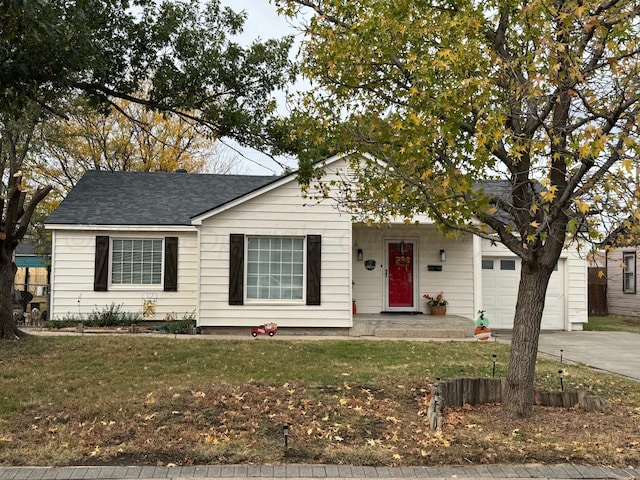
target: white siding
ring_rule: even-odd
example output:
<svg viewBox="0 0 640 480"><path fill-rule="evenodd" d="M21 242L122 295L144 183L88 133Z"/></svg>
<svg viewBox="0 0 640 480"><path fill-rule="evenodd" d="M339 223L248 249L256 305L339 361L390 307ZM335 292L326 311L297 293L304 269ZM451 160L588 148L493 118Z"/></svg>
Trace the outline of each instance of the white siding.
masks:
<svg viewBox="0 0 640 480"><path fill-rule="evenodd" d="M157 304L155 319L163 319L168 313L180 317L196 313L197 301L197 255L196 232L138 232L119 229L115 231L102 230L98 231L54 230L53 238L50 318L61 318L68 315L86 315L94 311L102 311L113 303L121 306L122 311L142 314L143 300L150 298L155 300ZM107 292L93 292L95 252L95 238L99 235L107 235L118 238L131 238L162 239L167 236L178 236L178 292L164 292L161 285L146 288L111 286Z"/></svg>
<svg viewBox="0 0 640 480"><path fill-rule="evenodd" d="M418 282L418 296L415 308L417 312L429 313L423 294L436 295L441 291L449 302L447 314L474 318L474 288L473 243L470 236L464 236L459 239L447 239L437 232L434 225L395 225L379 227L354 227L354 258L353 266L354 296L356 300L358 313L367 314L379 313L384 310L385 300L385 276L386 262L385 240L417 239L418 263L414 271L414 281ZM376 269L369 271L364 267L365 260L376 260ZM359 263L355 255L358 249L363 249L363 261ZM443 271L428 271L428 265L441 266ZM446 261L441 263L439 250L446 250Z"/></svg>
<svg viewBox="0 0 640 480"><path fill-rule="evenodd" d="M577 331L582 330L584 324L588 322L588 262L584 256L578 253L574 248L570 248L567 253L566 260L566 278L565 283L567 291L567 308L566 313L567 317L566 324L568 330Z"/></svg>
<svg viewBox="0 0 640 480"><path fill-rule="evenodd" d="M208 217L203 215L199 238L200 258L200 283L199 326L253 326L272 321L283 327L351 327L351 223L350 216L339 212L329 200L316 205L314 201L302 199L300 185L294 179L255 197ZM301 302L281 302L277 303L245 301L245 305L229 305L229 243L231 234L275 236L294 236L321 235L321 305L309 306Z"/></svg>

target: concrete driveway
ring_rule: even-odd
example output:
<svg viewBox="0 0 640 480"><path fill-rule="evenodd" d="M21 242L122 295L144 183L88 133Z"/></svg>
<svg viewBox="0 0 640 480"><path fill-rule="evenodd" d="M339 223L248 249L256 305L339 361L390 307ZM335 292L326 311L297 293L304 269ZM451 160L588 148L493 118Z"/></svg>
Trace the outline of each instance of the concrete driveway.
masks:
<svg viewBox="0 0 640 480"><path fill-rule="evenodd" d="M561 353L564 360L584 364L596 369L616 373L640 381L640 334L621 332L595 332L589 331L563 332L544 332L540 335L539 344L539 352L560 358ZM498 337L498 341L510 341L510 332L501 332Z"/></svg>

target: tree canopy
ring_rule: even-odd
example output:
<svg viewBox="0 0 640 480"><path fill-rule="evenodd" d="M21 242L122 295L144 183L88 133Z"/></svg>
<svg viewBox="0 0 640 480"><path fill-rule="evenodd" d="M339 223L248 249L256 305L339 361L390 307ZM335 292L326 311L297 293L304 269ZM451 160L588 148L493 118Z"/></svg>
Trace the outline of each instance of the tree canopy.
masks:
<svg viewBox="0 0 640 480"><path fill-rule="evenodd" d="M31 160L30 177L42 184L52 184L59 192L59 198L66 196L87 170L135 171L172 171L183 169L192 172L228 173L235 166L230 157L221 154L215 138L208 134L208 130L195 122L176 115L151 111L140 105L128 101L114 100L114 106L106 114L95 110L82 103L67 115L68 119L53 118L42 126L42 148L30 155Z"/></svg>
<svg viewBox="0 0 640 480"><path fill-rule="evenodd" d="M502 243L522 259L522 274L514 322L514 335L505 406L512 415L527 415L533 403L533 370L548 279L567 240L583 233L594 239L621 218L635 213L636 187L631 178L637 161L640 78L640 3L630 0L544 0L522 1L468 0L417 2L409 0L277 0L282 13L293 16L306 9L312 12L302 49L304 73L317 88L302 99L297 114L300 124L296 133L311 157L319 150L337 150L367 153L376 160L353 164L359 182L343 189L348 203L382 221L398 215L410 218L417 212L428 212L441 228L466 231ZM487 193L478 185L489 180L500 180L504 188L501 195ZM314 171L308 158L302 168L308 182Z"/></svg>
<svg viewBox="0 0 640 480"><path fill-rule="evenodd" d="M36 207L50 191L50 186L39 186L32 193L25 182L26 158L37 153L39 128L47 118L55 117L67 120L79 97L88 106L104 113L124 100L157 111L176 115L207 128L211 138L228 138L273 155L279 153L286 134L274 98L275 91L283 89L295 78L296 69L288 56L292 38L258 40L246 47L233 40L242 30L246 15L221 6L219 0L156 1L152 0L0 0L0 169L5 183L0 189L1 222L0 233L0 338L10 338L17 334L11 311L11 293L15 271L11 254L24 236Z"/></svg>
<svg viewBox="0 0 640 480"><path fill-rule="evenodd" d="M291 38L257 41L245 48L233 40L242 29L245 15L220 6L219 0L174 2L147 0L81 0L72 2L32 0L3 0L0 33L0 112L19 111L26 102L35 102L51 112L65 116L65 106L59 104L60 99L79 92L97 105L108 103L114 98L129 100L157 110L174 112L196 120L210 128L219 137L230 137L242 144L264 149L275 146L279 135L273 92L284 87L294 78L295 70L288 57Z"/></svg>

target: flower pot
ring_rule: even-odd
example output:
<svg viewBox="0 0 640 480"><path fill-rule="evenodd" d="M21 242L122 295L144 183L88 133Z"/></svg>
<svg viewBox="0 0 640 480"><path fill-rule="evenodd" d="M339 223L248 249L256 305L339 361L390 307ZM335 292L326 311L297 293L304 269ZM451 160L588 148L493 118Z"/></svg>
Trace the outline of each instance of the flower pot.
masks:
<svg viewBox="0 0 640 480"><path fill-rule="evenodd" d="M430 314L433 316L442 316L446 315L446 306L431 306L430 309Z"/></svg>

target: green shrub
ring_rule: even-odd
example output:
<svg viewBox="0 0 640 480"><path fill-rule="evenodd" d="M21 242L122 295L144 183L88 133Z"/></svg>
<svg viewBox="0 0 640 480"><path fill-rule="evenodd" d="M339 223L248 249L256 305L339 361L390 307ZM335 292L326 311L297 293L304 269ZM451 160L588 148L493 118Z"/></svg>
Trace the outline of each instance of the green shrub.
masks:
<svg viewBox="0 0 640 480"><path fill-rule="evenodd" d="M182 319L173 321L168 323L168 326L171 333L178 334L185 334L190 333L195 326L196 325L196 321L193 314L185 314Z"/></svg>
<svg viewBox="0 0 640 480"><path fill-rule="evenodd" d="M109 306L105 306L103 310L94 309L85 319L80 315L67 315L63 317L49 320L44 323L46 328L57 329L73 327L82 322L86 327L105 327L130 326L141 321L141 317L139 313L126 312L122 311L122 305L117 305L113 303Z"/></svg>
<svg viewBox="0 0 640 480"><path fill-rule="evenodd" d="M48 320L44 322L44 327L50 329L59 329L73 327L82 321L78 318L74 318L66 316L61 319L54 319Z"/></svg>
<svg viewBox="0 0 640 480"><path fill-rule="evenodd" d="M106 306L102 311L95 310L90 313L85 322L86 326L93 327L129 326L138 322L141 321L140 315L136 313L126 312L122 311L122 304L118 305L113 302L110 306Z"/></svg>

